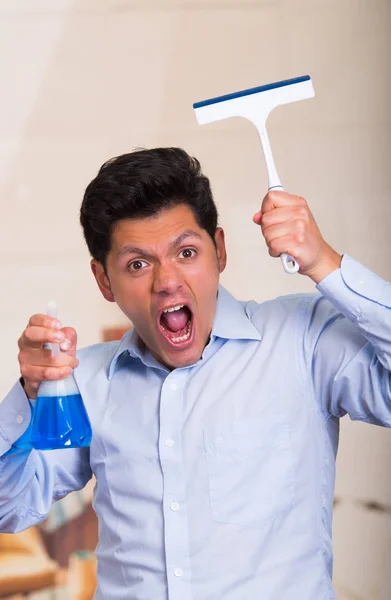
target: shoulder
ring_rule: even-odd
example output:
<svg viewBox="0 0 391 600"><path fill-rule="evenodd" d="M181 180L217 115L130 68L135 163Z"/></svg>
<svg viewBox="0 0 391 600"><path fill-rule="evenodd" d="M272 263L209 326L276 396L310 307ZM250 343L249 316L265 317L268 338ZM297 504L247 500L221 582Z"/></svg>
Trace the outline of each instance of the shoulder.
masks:
<svg viewBox="0 0 391 600"><path fill-rule="evenodd" d="M301 311L306 311L310 305L314 304L319 299L323 297L318 293L312 294L293 294L277 297L271 300L265 301L260 303L253 300L242 302L246 313L250 320L255 321L262 315L271 315L276 314L280 315L285 314L285 315L294 314Z"/></svg>
<svg viewBox="0 0 391 600"><path fill-rule="evenodd" d="M99 370L107 366L108 368L117 351L120 344L121 340L108 342L98 343L81 349L77 351L77 356L80 362L78 369L82 370L95 371Z"/></svg>
<svg viewBox="0 0 391 600"><path fill-rule="evenodd" d="M261 334L267 328L278 326L279 328L285 325L300 324L302 328L306 329L315 324L314 321L320 322L324 325L327 321L333 320L340 315L333 305L319 293L314 293L310 294L294 294L282 296L271 300L260 303L253 301L243 302L244 309L249 319Z"/></svg>

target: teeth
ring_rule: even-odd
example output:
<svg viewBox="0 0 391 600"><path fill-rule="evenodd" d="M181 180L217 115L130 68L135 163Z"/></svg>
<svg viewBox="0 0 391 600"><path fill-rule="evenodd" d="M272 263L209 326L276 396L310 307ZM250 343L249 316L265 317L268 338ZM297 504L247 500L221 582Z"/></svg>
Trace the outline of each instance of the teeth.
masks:
<svg viewBox="0 0 391 600"><path fill-rule="evenodd" d="M188 325L187 333L182 336L174 338L171 338L171 341L176 342L181 342L186 340L189 339L190 335L190 322Z"/></svg>
<svg viewBox="0 0 391 600"><path fill-rule="evenodd" d="M189 332L183 336L175 338L172 338L172 341L175 342L179 342L187 340L190 336L190 332Z"/></svg>
<svg viewBox="0 0 391 600"><path fill-rule="evenodd" d="M167 309L163 311L164 313L177 311L184 307L186 305L177 305L179 306L172 307Z"/></svg>

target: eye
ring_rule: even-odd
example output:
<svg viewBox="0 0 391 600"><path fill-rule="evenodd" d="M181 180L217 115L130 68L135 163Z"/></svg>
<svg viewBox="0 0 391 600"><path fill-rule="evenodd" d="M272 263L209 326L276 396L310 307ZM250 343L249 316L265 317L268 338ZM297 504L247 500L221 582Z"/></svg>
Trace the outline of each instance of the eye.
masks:
<svg viewBox="0 0 391 600"><path fill-rule="evenodd" d="M185 249L181 251L180 255L181 257L186 259L193 258L196 254L196 250L195 250L191 248L185 248Z"/></svg>
<svg viewBox="0 0 391 600"><path fill-rule="evenodd" d="M132 262L130 262L127 266L127 270L132 271L139 271L143 269L147 264L145 261L140 260L136 260Z"/></svg>

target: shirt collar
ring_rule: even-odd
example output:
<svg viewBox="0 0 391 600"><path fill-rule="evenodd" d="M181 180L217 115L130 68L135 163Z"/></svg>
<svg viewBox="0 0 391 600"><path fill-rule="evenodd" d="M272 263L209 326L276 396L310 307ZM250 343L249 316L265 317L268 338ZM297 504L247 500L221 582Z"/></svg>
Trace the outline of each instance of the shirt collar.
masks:
<svg viewBox="0 0 391 600"><path fill-rule="evenodd" d="M110 381L113 375L118 363L121 356L127 352L129 356L136 358L141 358L145 350L145 346L135 329L132 329L125 334L120 341L117 349L110 363L108 377Z"/></svg>
<svg viewBox="0 0 391 600"><path fill-rule="evenodd" d="M219 285L217 302L216 313L211 335L213 337L218 337L226 339L247 339L260 341L261 337L259 332L251 321L245 310L245 304L237 300L221 285Z"/></svg>
<svg viewBox="0 0 391 600"><path fill-rule="evenodd" d="M261 341L260 333L252 323L245 310L245 305L237 300L221 285L219 285L215 317L211 334L211 341L216 338L229 339L243 339ZM132 357L137 358L142 358L146 351L145 345L137 333L135 329L132 329L123 336L111 361L109 368L109 379L111 379L121 356L126 352Z"/></svg>

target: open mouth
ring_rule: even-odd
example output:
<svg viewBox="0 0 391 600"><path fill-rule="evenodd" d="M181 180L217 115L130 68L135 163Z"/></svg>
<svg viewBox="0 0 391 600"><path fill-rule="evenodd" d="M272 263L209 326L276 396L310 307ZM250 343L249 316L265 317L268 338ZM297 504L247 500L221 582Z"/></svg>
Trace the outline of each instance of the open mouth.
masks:
<svg viewBox="0 0 391 600"><path fill-rule="evenodd" d="M187 305L178 305L169 308L163 311L160 316L159 323L159 327L162 334L169 343L177 347L187 345L192 340L193 328L193 313Z"/></svg>

